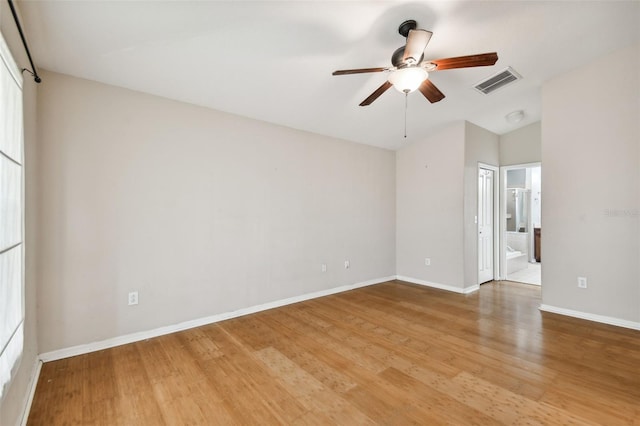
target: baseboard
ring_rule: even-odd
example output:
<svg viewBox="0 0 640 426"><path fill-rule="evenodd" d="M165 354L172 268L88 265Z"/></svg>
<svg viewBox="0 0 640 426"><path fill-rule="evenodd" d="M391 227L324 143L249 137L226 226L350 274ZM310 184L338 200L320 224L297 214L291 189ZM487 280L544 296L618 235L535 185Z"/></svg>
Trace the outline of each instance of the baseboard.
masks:
<svg viewBox="0 0 640 426"><path fill-rule="evenodd" d="M462 294L469 294L479 290L480 289L480 285L479 284L468 287L467 287L462 290Z"/></svg>
<svg viewBox="0 0 640 426"><path fill-rule="evenodd" d="M538 307L542 311L564 315L587 320L631 329L640 330L640 322L635 322L612 317L588 313L542 304Z"/></svg>
<svg viewBox="0 0 640 426"><path fill-rule="evenodd" d="M30 381L29 386L28 398L25 404L20 425L22 426L26 426L30 412L39 378L41 370L42 365L42 361L37 357L33 369L33 374Z"/></svg>
<svg viewBox="0 0 640 426"><path fill-rule="evenodd" d="M314 292L240 309L235 311L228 312L149 330L116 337L104 340L43 353L39 357L43 362L47 362L84 354L164 335L226 320L279 307L355 289L394 280L396 276L390 276Z"/></svg>
<svg viewBox="0 0 640 426"><path fill-rule="evenodd" d="M444 290L453 292L461 294L467 294L479 290L479 285L477 285L465 288L461 288L448 285L430 282L410 277L398 275L396 278L398 280L404 281L415 284L429 287Z"/></svg>

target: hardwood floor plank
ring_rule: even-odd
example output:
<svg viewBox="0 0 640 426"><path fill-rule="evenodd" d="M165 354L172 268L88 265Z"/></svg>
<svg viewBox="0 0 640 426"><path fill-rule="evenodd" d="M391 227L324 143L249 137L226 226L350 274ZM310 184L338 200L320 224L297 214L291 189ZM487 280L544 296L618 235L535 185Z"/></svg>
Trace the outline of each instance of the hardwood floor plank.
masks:
<svg viewBox="0 0 640 426"><path fill-rule="evenodd" d="M640 425L640 332L539 311L540 287L507 282L485 284L474 294L463 295L392 281L126 345L44 364L29 417L28 425L239 425L254 424L321 425L332 424L573 425Z"/></svg>
<svg viewBox="0 0 640 426"><path fill-rule="evenodd" d="M39 401L43 406L41 410L32 410L29 419L30 423L41 425L56 424L78 425L82 424L83 412L82 394L84 369L80 360L83 356L61 360L55 363L48 363L43 365L37 386Z"/></svg>
<svg viewBox="0 0 640 426"><path fill-rule="evenodd" d="M524 417L543 424L584 425L596 424L577 415L569 413L561 409L542 403L535 402L500 387L478 378L466 372L462 372L453 379L453 383L463 391L458 394L460 402L480 410L486 414L506 424L522 423Z"/></svg>
<svg viewBox="0 0 640 426"><path fill-rule="evenodd" d="M605 424L632 424L632 420L640 418L640 407L632 405L626 405L625 410L619 410L621 402L618 399L600 395L596 399L586 391L579 389L573 389L569 392L564 391L554 388L546 391L540 401L559 408L565 411L580 413L583 417L591 419L596 423Z"/></svg>
<svg viewBox="0 0 640 426"><path fill-rule="evenodd" d="M112 356L113 350L102 350L94 353L93 356L87 358L87 365L84 369L84 376L82 393L83 397L83 406L99 403L105 400L112 401L117 394L115 379L113 372L114 366Z"/></svg>
<svg viewBox="0 0 640 426"><path fill-rule="evenodd" d="M471 353L472 346L463 340L453 341L451 337L444 334L438 335L431 334L432 330L421 328L414 331L415 325L407 327L405 322L401 322L396 330L406 333L415 341L416 336L427 336L431 335L430 340L434 341L443 340L447 342L447 354L442 363L429 362L431 366L444 365L455 365L459 368L453 370L455 374L462 369L469 370L482 377L500 384L511 389L527 389L529 394L542 395L541 378L530 371L536 366L532 365L526 366L526 370L520 369L513 371L512 367L507 367L509 371L505 371L505 367L517 361L509 358L506 363L504 353L491 352L497 358L483 357L477 353L473 358L456 356L455 360L448 349L460 346L459 353ZM397 351L402 350L402 346L398 347L390 341L386 346ZM388 360L388 364L403 371L402 367ZM348 306L344 309L349 312L355 312L354 306ZM528 386L523 386L523 377L531 379L525 384ZM333 304L331 309L338 309L338 304ZM369 308L376 308L376 304L369 304ZM376 314L370 320L375 321ZM433 344L430 350L434 353ZM386 316L389 312L381 312ZM405 356L410 356L405 351ZM411 316L410 313L407 322ZM423 353L424 350L417 353Z"/></svg>
<svg viewBox="0 0 640 426"><path fill-rule="evenodd" d="M350 336L335 328L324 330L324 333L319 333L317 328L311 323L306 323L302 321L295 321L290 318L296 313L293 309L291 312L283 312L283 317L274 319L274 315L265 315L265 319L284 329L289 333L296 333L301 340L305 341L308 345L312 343L307 339L301 337L307 335L313 336L313 342L319 351L328 351L341 357L345 362L354 364L361 368L374 373L384 370L385 365L369 355L365 351L368 343L354 336Z"/></svg>
<svg viewBox="0 0 640 426"><path fill-rule="evenodd" d="M281 407L286 406L283 402L293 398L287 391L270 380L268 373L256 360L248 349L241 347L243 345L219 327L224 332L217 335L217 342L224 355L207 363L206 373L211 384L215 386L223 397L223 402L225 407L234 420L241 424L276 424L283 423L286 418L296 418L305 411L299 408L299 404L288 404L289 408L294 407L297 412L281 411Z"/></svg>
<svg viewBox="0 0 640 426"><path fill-rule="evenodd" d="M442 386L436 387L430 386L392 367L380 374L385 380L403 389L407 393L407 398L413 406L429 413L434 418L430 421L437 424L441 419L446 418L449 423L456 424L462 424L485 425L500 424L495 420L475 407L459 402L455 394L450 392Z"/></svg>

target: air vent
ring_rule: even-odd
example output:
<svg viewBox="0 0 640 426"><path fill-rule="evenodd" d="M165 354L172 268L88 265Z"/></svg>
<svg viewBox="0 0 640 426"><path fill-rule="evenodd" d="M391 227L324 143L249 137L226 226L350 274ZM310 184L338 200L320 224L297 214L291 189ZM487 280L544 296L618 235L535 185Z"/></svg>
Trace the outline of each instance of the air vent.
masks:
<svg viewBox="0 0 640 426"><path fill-rule="evenodd" d="M522 78L523 77L510 67L507 67L506 69L482 81L474 86L475 89L480 92L485 94L489 94L505 86Z"/></svg>

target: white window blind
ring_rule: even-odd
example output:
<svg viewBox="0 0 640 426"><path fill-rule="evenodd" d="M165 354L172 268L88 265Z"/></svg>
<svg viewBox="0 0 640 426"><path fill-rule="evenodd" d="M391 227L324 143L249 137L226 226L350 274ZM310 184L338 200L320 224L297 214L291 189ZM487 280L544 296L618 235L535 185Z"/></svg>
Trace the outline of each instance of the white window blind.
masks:
<svg viewBox="0 0 640 426"><path fill-rule="evenodd" d="M0 399L4 395L13 373L17 367L23 350L24 292L24 265L23 228L24 217L23 190L23 155L22 80L20 72L15 63L3 38L0 33Z"/></svg>

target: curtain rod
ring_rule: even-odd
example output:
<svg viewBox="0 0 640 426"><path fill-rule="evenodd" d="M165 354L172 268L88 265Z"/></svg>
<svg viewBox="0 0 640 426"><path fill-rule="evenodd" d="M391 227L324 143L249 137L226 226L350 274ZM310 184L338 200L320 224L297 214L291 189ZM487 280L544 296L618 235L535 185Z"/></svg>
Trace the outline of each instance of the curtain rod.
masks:
<svg viewBox="0 0 640 426"><path fill-rule="evenodd" d="M31 65L32 71L23 67L22 72L27 71L33 76L36 83L40 83L42 81L37 72L36 68L34 64L20 23L12 0L7 0L9 4L11 11L21 38L28 58Z"/></svg>

